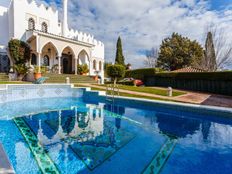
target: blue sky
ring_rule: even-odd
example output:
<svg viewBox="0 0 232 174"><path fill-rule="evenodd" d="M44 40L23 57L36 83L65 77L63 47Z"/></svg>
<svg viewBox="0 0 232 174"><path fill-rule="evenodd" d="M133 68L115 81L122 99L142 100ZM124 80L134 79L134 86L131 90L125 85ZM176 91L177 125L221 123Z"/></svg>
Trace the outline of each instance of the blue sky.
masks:
<svg viewBox="0 0 232 174"><path fill-rule="evenodd" d="M232 5L232 0L211 0L210 4L211 2L211 8L216 10L220 10L224 8L228 8L227 7Z"/></svg>
<svg viewBox="0 0 232 174"><path fill-rule="evenodd" d="M227 45L232 44L232 0L135 0L69 0L69 27L82 31L94 34L96 38L104 42L105 46L105 55L106 61L113 61L115 56L115 49L116 41L119 35L121 36L123 42L124 54L127 63L131 63L135 69L136 68L144 66L145 55L144 54L145 50L151 49L153 47L158 47L164 38L170 36L173 32L177 32L199 42L204 45L206 26L213 25L225 31L227 40L225 42ZM61 4L62 0L46 0L47 3L57 5L59 10L61 11ZM44 2L44 0L36 0L40 1Z"/></svg>

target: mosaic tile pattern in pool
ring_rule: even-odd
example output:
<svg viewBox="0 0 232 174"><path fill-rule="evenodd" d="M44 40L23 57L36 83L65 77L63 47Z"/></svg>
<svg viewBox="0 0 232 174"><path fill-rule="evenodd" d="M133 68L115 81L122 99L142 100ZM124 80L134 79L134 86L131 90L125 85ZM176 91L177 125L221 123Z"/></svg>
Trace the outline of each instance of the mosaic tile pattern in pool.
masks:
<svg viewBox="0 0 232 174"><path fill-rule="evenodd" d="M34 134L24 121L23 118L17 118L15 119L14 120L15 124L16 124L29 146L31 151L33 154L37 162L39 167L41 170L43 174L51 173L52 174L59 174L59 172L57 168L53 162L50 158L46 153L42 146L39 143L36 136Z"/></svg>

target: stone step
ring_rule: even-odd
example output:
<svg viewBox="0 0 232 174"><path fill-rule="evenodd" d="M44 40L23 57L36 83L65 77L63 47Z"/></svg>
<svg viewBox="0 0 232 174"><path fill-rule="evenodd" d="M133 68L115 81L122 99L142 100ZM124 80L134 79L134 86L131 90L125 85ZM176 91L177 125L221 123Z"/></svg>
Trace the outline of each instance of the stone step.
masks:
<svg viewBox="0 0 232 174"><path fill-rule="evenodd" d="M0 81L9 81L9 79L8 75L4 73L0 73Z"/></svg>
<svg viewBox="0 0 232 174"><path fill-rule="evenodd" d="M88 76L75 75L71 74L45 74L42 76L50 78L45 82L48 83L64 83L66 82L66 78L68 77L70 78L70 82L73 83L96 83L92 77Z"/></svg>

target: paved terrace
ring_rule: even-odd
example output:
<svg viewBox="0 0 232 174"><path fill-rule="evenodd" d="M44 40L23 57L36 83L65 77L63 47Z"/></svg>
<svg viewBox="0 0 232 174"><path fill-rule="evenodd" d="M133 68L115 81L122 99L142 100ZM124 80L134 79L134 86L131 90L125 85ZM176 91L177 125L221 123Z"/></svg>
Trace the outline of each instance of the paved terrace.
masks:
<svg viewBox="0 0 232 174"><path fill-rule="evenodd" d="M231 96L227 96L211 94L201 93L197 92L183 91L187 93L186 94L174 97L163 96L159 95L151 94L140 92L133 91L121 89L119 89L119 92L135 95L151 97L158 98L171 101L178 102L190 103L194 104L207 105L223 107L228 107L232 108L232 98ZM87 87L91 87L101 89L106 90L106 87L92 84L80 84ZM160 88L163 89L165 88Z"/></svg>

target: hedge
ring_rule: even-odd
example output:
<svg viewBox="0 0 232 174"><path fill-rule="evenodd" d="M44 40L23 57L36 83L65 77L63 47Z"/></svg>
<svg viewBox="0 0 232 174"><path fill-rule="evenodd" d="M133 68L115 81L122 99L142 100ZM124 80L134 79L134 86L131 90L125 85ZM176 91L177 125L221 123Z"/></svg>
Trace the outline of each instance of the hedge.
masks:
<svg viewBox="0 0 232 174"><path fill-rule="evenodd" d="M153 75L149 75L145 77L145 81L144 81L147 86L154 86L169 87L169 86L174 88L181 89L197 91L212 93L228 95L232 95L232 73L231 71L229 72L214 72L184 73L171 72L169 73L157 73Z"/></svg>
<svg viewBox="0 0 232 174"><path fill-rule="evenodd" d="M151 76L156 74L156 72L160 72L160 69L154 68L145 68L143 69L139 69L126 71L125 77L130 78L138 79L143 80L145 80L145 76Z"/></svg>
<svg viewBox="0 0 232 174"><path fill-rule="evenodd" d="M146 76L152 76L154 75L156 77L173 78L178 79L192 79L213 80L232 80L232 71L227 71L225 72L194 72L190 73L186 72L187 73L183 72L162 72L149 75Z"/></svg>

